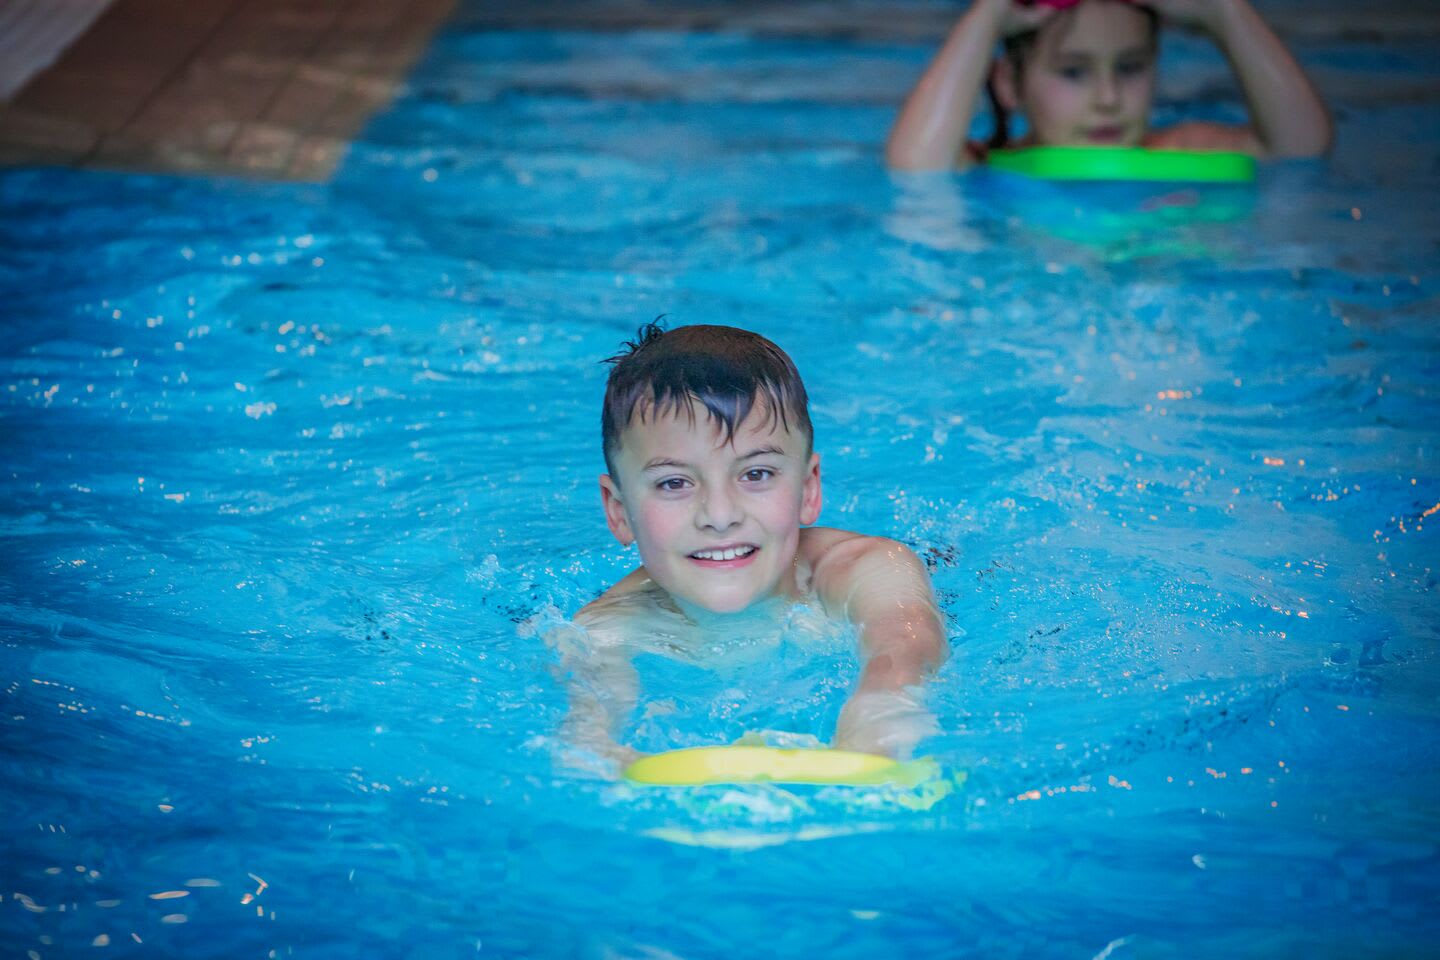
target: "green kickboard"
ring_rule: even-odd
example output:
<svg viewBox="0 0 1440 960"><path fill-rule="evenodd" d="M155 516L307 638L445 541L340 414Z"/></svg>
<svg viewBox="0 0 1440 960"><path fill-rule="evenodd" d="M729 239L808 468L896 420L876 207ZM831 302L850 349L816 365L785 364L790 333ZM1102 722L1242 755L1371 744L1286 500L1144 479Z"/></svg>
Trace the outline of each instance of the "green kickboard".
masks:
<svg viewBox="0 0 1440 960"><path fill-rule="evenodd" d="M1256 161L1251 155L1235 152L1168 150L1122 147L1065 147L1056 146L992 150L987 163L993 169L1039 178L1057 180L1156 181L1201 183L1243 183L1253 181L1256 174Z"/></svg>

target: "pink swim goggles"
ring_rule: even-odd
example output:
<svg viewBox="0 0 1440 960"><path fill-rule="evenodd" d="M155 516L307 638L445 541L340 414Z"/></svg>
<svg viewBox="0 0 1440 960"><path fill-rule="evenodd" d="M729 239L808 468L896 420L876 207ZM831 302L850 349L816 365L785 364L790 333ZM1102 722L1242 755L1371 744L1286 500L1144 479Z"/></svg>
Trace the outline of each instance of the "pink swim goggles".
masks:
<svg viewBox="0 0 1440 960"><path fill-rule="evenodd" d="M1067 9L1077 5L1084 0L1018 0L1022 5L1029 6L1047 6L1059 10ZM1139 0L1120 0L1120 2L1135 3L1139 2Z"/></svg>

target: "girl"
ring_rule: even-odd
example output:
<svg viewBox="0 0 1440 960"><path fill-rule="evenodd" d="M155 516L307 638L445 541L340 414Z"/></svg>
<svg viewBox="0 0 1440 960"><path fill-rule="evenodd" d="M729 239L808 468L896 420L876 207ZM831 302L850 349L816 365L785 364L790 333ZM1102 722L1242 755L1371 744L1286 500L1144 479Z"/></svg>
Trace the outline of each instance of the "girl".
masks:
<svg viewBox="0 0 1440 960"><path fill-rule="evenodd" d="M1259 157L1307 157L1327 153L1333 138L1332 122L1319 96L1285 46L1245 0L1088 0L974 0L908 97L887 141L886 158L890 167L909 170L962 168L984 160L989 147L1080 144L1244 151ZM1154 93L1158 22L1160 17L1209 34L1230 60L1246 98L1253 124L1247 128L1191 121L1163 130L1150 130L1148 120ZM997 119L995 135L988 144L965 142L979 90L986 75ZM1030 129L1025 138L1010 140L1007 114L1017 110L1025 113ZM1006 52L992 63L991 52L1001 39Z"/></svg>

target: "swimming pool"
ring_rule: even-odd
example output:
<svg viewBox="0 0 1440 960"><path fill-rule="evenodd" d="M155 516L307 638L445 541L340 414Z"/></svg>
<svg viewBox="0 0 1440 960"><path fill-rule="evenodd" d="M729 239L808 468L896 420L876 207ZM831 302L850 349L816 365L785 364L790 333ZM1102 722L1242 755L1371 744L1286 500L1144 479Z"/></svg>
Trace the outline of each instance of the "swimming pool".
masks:
<svg viewBox="0 0 1440 960"><path fill-rule="evenodd" d="M1437 373L1437 73L1424 36L1317 37L1300 47L1338 108L1341 147L1333 163L1267 170L1254 190L1057 189L990 174L890 178L876 160L893 108L929 50L920 43L674 32L489 32L461 21L439 39L403 99L372 125L333 184L321 188L40 170L0 174L5 555L0 581L0 860L5 866L0 938L14 956L383 957L1420 956L1440 935L1436 689ZM809 387L828 496L821 522L902 538L931 561L954 648L930 695L944 731L922 749L969 779L948 797L840 789L640 790L564 772L553 763L565 695L535 625L571 612L628 569L598 510L600 359L661 312L677 323L730 322L762 331L792 353ZM717 669L645 662L647 708L630 733L646 749L722 740L759 728L825 737L856 669L844 636L799 618L788 633L729 650ZM1162 114L1236 112L1212 51L1172 37Z"/></svg>

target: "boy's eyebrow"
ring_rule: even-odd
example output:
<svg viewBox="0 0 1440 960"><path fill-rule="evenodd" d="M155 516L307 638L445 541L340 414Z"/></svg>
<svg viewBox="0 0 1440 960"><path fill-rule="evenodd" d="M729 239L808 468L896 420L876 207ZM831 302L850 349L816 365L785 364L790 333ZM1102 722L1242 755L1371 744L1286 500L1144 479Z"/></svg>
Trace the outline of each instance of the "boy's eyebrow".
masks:
<svg viewBox="0 0 1440 960"><path fill-rule="evenodd" d="M691 466L686 462L670 458L658 457L648 462L642 469L643 473L658 469L665 468L686 468Z"/></svg>
<svg viewBox="0 0 1440 960"><path fill-rule="evenodd" d="M690 464L684 461L666 457L658 457L649 461L642 469L642 473L660 469L677 468L690 468ZM785 451L777 445L768 445L753 450L737 458L742 461L764 456L785 456Z"/></svg>

